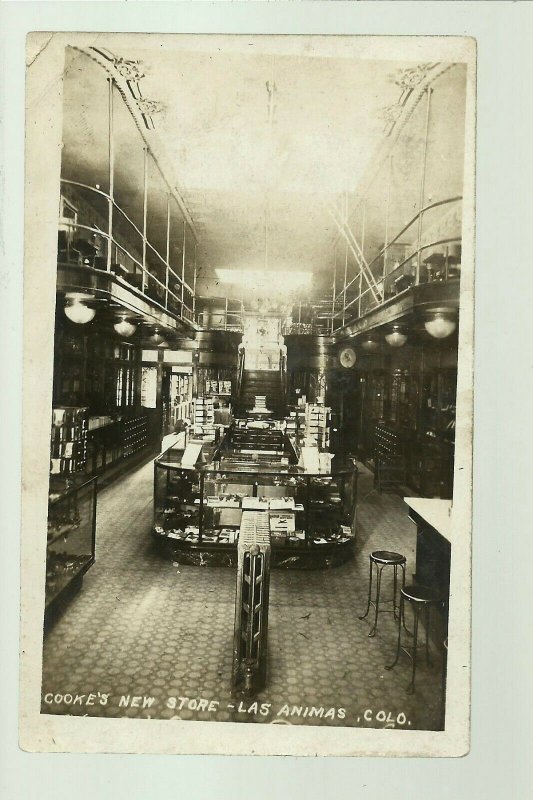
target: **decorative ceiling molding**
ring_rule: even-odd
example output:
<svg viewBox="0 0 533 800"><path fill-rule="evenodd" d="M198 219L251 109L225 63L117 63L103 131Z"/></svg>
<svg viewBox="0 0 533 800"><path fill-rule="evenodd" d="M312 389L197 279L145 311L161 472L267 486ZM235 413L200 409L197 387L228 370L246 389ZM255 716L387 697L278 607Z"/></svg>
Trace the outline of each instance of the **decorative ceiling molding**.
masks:
<svg viewBox="0 0 533 800"><path fill-rule="evenodd" d="M153 119L153 115L162 112L165 107L163 103L157 100L144 98L140 86L140 82L145 76L142 66L143 62L139 60L130 60L115 56L111 51L103 48L91 47L90 49L107 61L113 71L116 80L120 78L125 82L127 90L130 94L143 119L143 123L148 130L153 130L155 127Z"/></svg>
<svg viewBox="0 0 533 800"><path fill-rule="evenodd" d="M152 114L158 113L164 109L164 105L158 101L149 101L143 97L138 86L138 80L145 75L141 69L141 62L117 58L109 51L102 48L88 47L88 48L69 45L75 50L86 56L105 70L114 81L115 85L131 115L135 125L159 166L170 192L178 204L197 244L199 243L198 234L191 214L180 191L179 187L167 158L155 139L147 140L145 134L146 130L153 130ZM150 115L144 114L139 107L139 101L153 103ZM168 176L173 177L169 182Z"/></svg>
<svg viewBox="0 0 533 800"><path fill-rule="evenodd" d="M372 166L372 172L367 172L353 192L358 199L351 208L346 221L351 224L360 205L385 161L391 154L403 131L427 90L435 81L456 65L436 62L431 64L424 64L411 68L400 70L390 78L400 87L401 92L397 102L383 109L382 116L386 123L383 139L379 142L373 155L369 162ZM341 238L341 233L336 233L333 238L332 245L333 252Z"/></svg>
<svg viewBox="0 0 533 800"><path fill-rule="evenodd" d="M421 64L414 67L401 69L391 76L391 80L401 89L400 95L396 102L383 110L382 116L386 123L384 131L385 136L389 137L400 119L404 109L414 91L425 82L428 75L438 64Z"/></svg>
<svg viewBox="0 0 533 800"><path fill-rule="evenodd" d="M155 114L162 112L165 108L164 104L159 101L141 98L136 101L140 112L145 116L151 117Z"/></svg>

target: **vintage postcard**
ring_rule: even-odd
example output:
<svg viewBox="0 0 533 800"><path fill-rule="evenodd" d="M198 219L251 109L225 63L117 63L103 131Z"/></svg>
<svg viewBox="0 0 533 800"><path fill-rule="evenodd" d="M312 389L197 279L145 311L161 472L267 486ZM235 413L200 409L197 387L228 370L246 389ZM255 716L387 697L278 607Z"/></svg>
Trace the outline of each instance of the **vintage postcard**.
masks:
<svg viewBox="0 0 533 800"><path fill-rule="evenodd" d="M48 31L27 35L24 314L24 412L20 743L29 751L249 754L461 756L469 749L476 43L467 37L76 33Z"/></svg>

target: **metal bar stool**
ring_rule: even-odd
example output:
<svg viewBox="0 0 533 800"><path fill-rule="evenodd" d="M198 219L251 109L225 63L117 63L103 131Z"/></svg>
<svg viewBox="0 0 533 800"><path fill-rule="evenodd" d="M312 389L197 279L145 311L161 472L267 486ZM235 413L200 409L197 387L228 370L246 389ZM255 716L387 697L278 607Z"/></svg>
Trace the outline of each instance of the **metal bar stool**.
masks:
<svg viewBox="0 0 533 800"><path fill-rule="evenodd" d="M414 690L417 665L418 645L418 630L420 613L424 610L426 632L425 643L426 663L431 664L429 653L429 625L431 608L444 604L445 599L437 590L423 586L410 586L401 588L400 597L400 610L398 622L398 634L396 656L394 662L385 668L389 670L395 667L398 662L401 649L405 652L412 662L411 680L406 689L407 693L412 694ZM411 649L401 644L402 628L405 627L405 601L410 603L413 609L414 616L413 633L413 643Z"/></svg>
<svg viewBox="0 0 533 800"><path fill-rule="evenodd" d="M371 605L375 610L374 622L368 636L373 637L377 631L378 615L380 613L392 612L395 618L398 618L399 606L397 602L398 567L402 568L402 589L405 585L405 572L406 558L404 555L391 551L375 551L369 554L369 580L368 599L366 611L359 619L362 620L368 616ZM393 581L393 596L391 600L381 601L380 599L382 570L388 566L392 566L394 570ZM372 601L372 588L374 565L376 569L376 588L375 599ZM387 602L392 603L392 609L380 609L380 602L385 603Z"/></svg>

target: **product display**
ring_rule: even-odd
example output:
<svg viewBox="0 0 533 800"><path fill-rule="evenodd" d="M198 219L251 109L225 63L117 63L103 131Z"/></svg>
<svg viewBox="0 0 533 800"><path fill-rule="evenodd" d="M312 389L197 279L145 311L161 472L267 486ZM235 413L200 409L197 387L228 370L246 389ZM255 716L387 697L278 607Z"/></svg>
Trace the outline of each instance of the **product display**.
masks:
<svg viewBox="0 0 533 800"><path fill-rule="evenodd" d="M78 486L69 486L64 492L51 490L49 496L46 573L46 607L50 606L77 578L79 580L95 561L96 489L96 479L93 478Z"/></svg>
<svg viewBox="0 0 533 800"><path fill-rule="evenodd" d="M311 566L322 558L313 546L320 545L326 553L354 542L357 471L352 462L328 475L307 473L297 466L298 453L286 458L287 464L270 461L265 466L261 458L250 451L252 460L235 465L234 432L230 430L220 445L199 459L195 468L183 467L183 450L174 447L155 460L154 533L158 539L173 543L173 558L187 557L184 548L197 547L211 552L221 545L230 546L236 543L243 514L252 513L264 514L269 520L273 548L295 548L299 556L287 566ZM274 426L258 429L238 427L238 431L255 433L276 438L281 435L283 447L289 440ZM342 559L340 549L335 558Z"/></svg>
<svg viewBox="0 0 533 800"><path fill-rule="evenodd" d="M321 404L315 404L307 403L305 410L305 434L308 439L315 441L320 450L328 450L330 443L331 409Z"/></svg>
<svg viewBox="0 0 533 800"><path fill-rule="evenodd" d="M85 407L53 407L52 414L50 460L50 475L60 475L64 476L84 470L87 462L87 440L88 422L87 415L89 410Z"/></svg>

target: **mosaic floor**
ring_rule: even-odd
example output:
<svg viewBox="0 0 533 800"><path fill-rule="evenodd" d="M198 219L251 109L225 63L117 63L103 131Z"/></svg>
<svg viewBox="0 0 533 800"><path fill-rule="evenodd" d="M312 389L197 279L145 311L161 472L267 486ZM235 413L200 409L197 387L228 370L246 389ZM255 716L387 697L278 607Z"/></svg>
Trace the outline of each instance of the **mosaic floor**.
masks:
<svg viewBox="0 0 533 800"><path fill-rule="evenodd" d="M363 466L359 484L358 526L355 560L332 570L308 572L272 571L270 586L268 684L255 701L234 699L230 693L235 583L234 569L186 567L163 560L151 542L153 469L151 461L103 490L98 496L96 563L85 577L83 587L44 637L42 712L52 714L273 723L438 729L442 726L441 665L437 655L432 666L421 663L413 696L405 692L410 676L410 660L403 654L395 669L388 671L383 667L395 658L396 632L392 614L381 615L378 634L369 639L369 623L358 619L366 606L369 552L374 549L396 550L407 555L407 581L414 570L415 529L399 496L372 491L372 476ZM390 596L384 581L382 585L383 597Z"/></svg>

